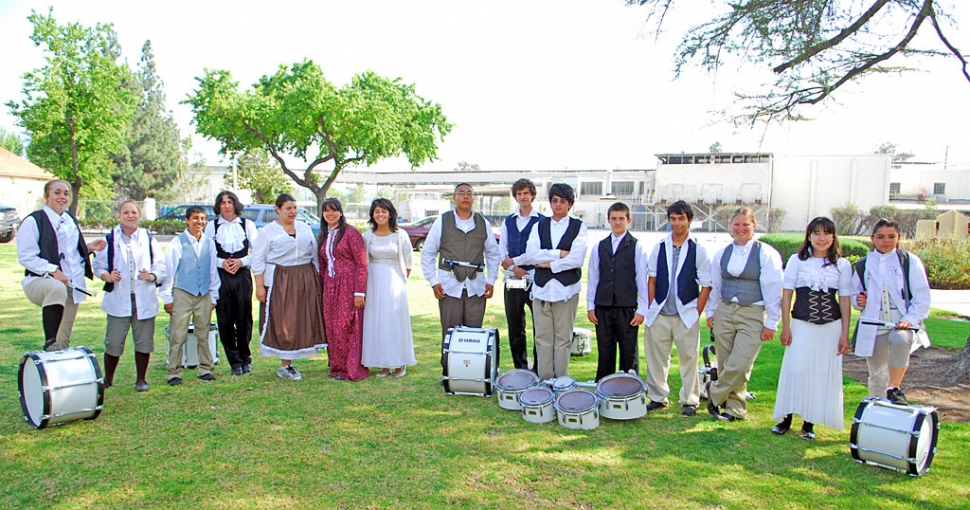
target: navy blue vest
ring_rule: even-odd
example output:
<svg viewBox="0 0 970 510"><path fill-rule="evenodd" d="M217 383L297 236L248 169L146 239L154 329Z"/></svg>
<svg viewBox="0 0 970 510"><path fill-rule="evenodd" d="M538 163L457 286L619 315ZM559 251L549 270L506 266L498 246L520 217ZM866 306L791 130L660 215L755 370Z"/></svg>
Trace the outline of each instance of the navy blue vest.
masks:
<svg viewBox="0 0 970 510"><path fill-rule="evenodd" d="M33 217L38 230L40 251L39 257L60 268L60 254L56 232L45 210L41 209L30 214L29 217ZM77 249L83 259L84 275L89 279L93 279L93 272L89 257L90 255L78 222L71 214L65 211L78 229L78 244ZM25 269L25 276L44 276Z"/></svg>
<svg viewBox="0 0 970 510"><path fill-rule="evenodd" d="M699 290L697 282L696 253L695 241L688 239L686 254L681 255L685 258L681 271L677 277L677 295L681 302L686 305L699 297ZM670 280L669 271L667 266L666 241L660 243L658 255L658 266L655 287L655 302L661 304L666 300L669 293L669 284Z"/></svg>
<svg viewBox="0 0 970 510"><path fill-rule="evenodd" d="M554 273L548 268L535 268L534 283L543 288L551 279L555 279L565 286L573 285L581 280L581 269L577 268ZM561 250L571 250L572 243L579 233L582 223L579 219L570 217L569 224L556 249ZM553 249L551 238L551 218L547 217L538 222L538 231L541 249Z"/></svg>
<svg viewBox="0 0 970 510"><path fill-rule="evenodd" d="M530 217L527 226L519 232L517 224L518 213L508 215L505 221L506 231L509 237L506 241L508 248L508 257L513 258L522 255L526 249L529 236L534 225L541 219L546 217L541 215ZM527 270L535 269L533 265L522 265L521 268Z"/></svg>
<svg viewBox="0 0 970 510"><path fill-rule="evenodd" d="M637 239L627 233L621 241L614 254L612 246L612 236L608 236L600 242L598 247L599 265L599 279L595 294L595 306L636 307L638 296L636 266L635 262L637 243Z"/></svg>

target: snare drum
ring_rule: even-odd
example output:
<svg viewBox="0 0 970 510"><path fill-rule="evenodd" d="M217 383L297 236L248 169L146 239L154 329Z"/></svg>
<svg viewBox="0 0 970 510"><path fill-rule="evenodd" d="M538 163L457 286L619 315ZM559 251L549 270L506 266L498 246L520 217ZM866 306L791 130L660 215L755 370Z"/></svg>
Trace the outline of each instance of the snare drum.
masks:
<svg viewBox="0 0 970 510"><path fill-rule="evenodd" d="M498 405L502 408L510 410L520 410L519 395L525 390L538 384L539 380L538 376L530 370L520 369L515 369L502 373L496 380L495 385L498 398Z"/></svg>
<svg viewBox="0 0 970 510"><path fill-rule="evenodd" d="M932 407L916 407L896 405L874 397L870 397L862 400L853 419L850 437L850 448L853 458L858 462L894 470L914 476L921 476L927 472L935 454L940 425L936 409Z"/></svg>
<svg viewBox="0 0 970 510"><path fill-rule="evenodd" d="M566 428L588 430L598 428L599 422L598 399L596 395L584 389L572 389L561 394L556 398L555 407L560 425Z"/></svg>
<svg viewBox="0 0 970 510"><path fill-rule="evenodd" d="M454 327L449 329L443 341L442 354L443 375L442 382L446 395L462 394L488 397L493 394L493 383L498 375L498 328L478 328Z"/></svg>
<svg viewBox="0 0 970 510"><path fill-rule="evenodd" d="M20 361L18 390L25 420L38 429L82 419L94 420L98 417L103 407L103 380L98 358L86 347L77 347L54 352L26 352Z"/></svg>
<svg viewBox="0 0 970 510"><path fill-rule="evenodd" d="M555 397L554 393L550 389L540 386L534 386L521 392L519 396L519 402L521 409L522 418L526 421L534 423L544 423L556 420L556 412L554 407Z"/></svg>
<svg viewBox="0 0 970 510"><path fill-rule="evenodd" d="M199 365L198 346L198 342L194 330L194 324L189 323L187 340L183 347L182 365L187 368L195 368ZM220 364L219 354L217 346L218 333L218 325L215 323L210 323L209 328L208 343L213 359L214 366ZM166 335L170 344L171 339L170 332L170 325L166 325Z"/></svg>
<svg viewBox="0 0 970 510"><path fill-rule="evenodd" d="M583 328L574 328L573 330L570 353L571 356L582 356L591 353L592 349L592 333L589 329Z"/></svg>
<svg viewBox="0 0 970 510"><path fill-rule="evenodd" d="M599 405L600 415L605 418L616 420L628 420L644 417L647 413L647 402L644 381L637 376L626 373L616 373L600 380L596 387L596 395L600 398Z"/></svg>
<svg viewBox="0 0 970 510"><path fill-rule="evenodd" d="M551 385L554 392L557 397L564 392L571 390L576 388L577 386L575 379L569 376L563 376L556 378L552 379Z"/></svg>

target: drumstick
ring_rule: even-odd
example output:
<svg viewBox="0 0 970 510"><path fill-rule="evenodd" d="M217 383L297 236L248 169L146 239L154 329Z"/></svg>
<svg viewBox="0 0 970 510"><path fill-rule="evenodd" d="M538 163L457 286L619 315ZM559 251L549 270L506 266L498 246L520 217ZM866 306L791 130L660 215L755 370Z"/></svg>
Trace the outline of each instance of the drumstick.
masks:
<svg viewBox="0 0 970 510"><path fill-rule="evenodd" d="M90 291L84 288L76 287L72 282L68 282L64 284L72 290L75 290L90 297L96 297L98 291ZM47 274L43 277L48 278L53 278L53 275Z"/></svg>
<svg viewBox="0 0 970 510"><path fill-rule="evenodd" d="M881 326L888 327L895 327L895 323L874 319L860 319L860 324L867 325ZM904 329L915 331L920 331L921 328L913 326Z"/></svg>

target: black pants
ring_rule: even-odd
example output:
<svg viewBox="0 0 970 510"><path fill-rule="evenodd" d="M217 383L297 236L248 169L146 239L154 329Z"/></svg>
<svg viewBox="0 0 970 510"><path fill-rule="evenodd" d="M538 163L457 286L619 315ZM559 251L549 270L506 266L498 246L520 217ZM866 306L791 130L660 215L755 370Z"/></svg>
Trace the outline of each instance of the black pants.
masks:
<svg viewBox="0 0 970 510"><path fill-rule="evenodd" d="M249 267L243 267L235 274L231 274L221 268L219 270L221 285L216 310L220 338L229 364L233 368L252 363L250 344L252 338L253 322L252 300L253 290L252 276Z"/></svg>
<svg viewBox="0 0 970 510"><path fill-rule="evenodd" d="M528 369L527 347L527 338L525 329L526 323L525 307L528 306L530 315L532 311L532 302L529 289L514 289L504 288L504 295L505 313L507 318L509 339L510 354L516 369ZM534 352L533 359L537 359Z"/></svg>
<svg viewBox="0 0 970 510"><path fill-rule="evenodd" d="M616 367L616 355L618 346L620 355L619 371L626 372L632 369L635 374L639 374L638 365L638 338L639 327L629 326L636 313L635 307L627 307L597 306L595 312L598 322L596 326L598 362L596 381L617 372Z"/></svg>

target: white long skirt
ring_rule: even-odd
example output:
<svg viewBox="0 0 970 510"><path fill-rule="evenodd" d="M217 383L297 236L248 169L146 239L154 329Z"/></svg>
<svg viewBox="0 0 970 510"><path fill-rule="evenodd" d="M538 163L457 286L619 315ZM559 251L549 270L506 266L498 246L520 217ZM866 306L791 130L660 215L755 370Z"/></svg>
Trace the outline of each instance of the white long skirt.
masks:
<svg viewBox="0 0 970 510"><path fill-rule="evenodd" d="M780 373L776 403L773 414L774 420L781 422L787 414L794 413L806 421L840 430L844 428L842 357L838 353L838 344L841 333L841 319L821 326L793 318L791 325L792 333L792 344L786 348Z"/></svg>
<svg viewBox="0 0 970 510"><path fill-rule="evenodd" d="M407 282L402 276L397 266L381 263L371 263L368 268L366 303L364 310L362 355L361 364L367 367L384 368L393 368L416 365L408 303Z"/></svg>

